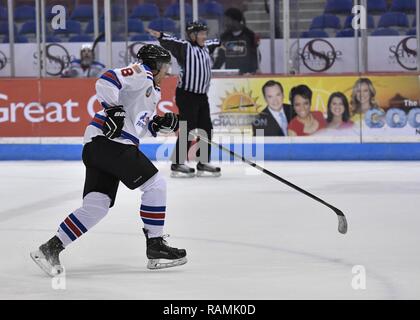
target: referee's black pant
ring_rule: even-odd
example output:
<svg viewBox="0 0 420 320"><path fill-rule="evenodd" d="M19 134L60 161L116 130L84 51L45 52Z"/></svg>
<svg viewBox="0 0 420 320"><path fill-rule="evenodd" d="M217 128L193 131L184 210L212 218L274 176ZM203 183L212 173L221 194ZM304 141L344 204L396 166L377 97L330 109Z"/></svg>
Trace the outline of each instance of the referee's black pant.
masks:
<svg viewBox="0 0 420 320"><path fill-rule="evenodd" d="M198 128L205 131L209 140L211 140L212 126L208 98L207 94L198 94L186 91L180 88L176 88L176 103L179 109L179 121L187 121L187 132ZM189 135L183 134L180 132L177 140L176 147L172 156L172 163L183 164L187 159L188 150L190 149L192 141L187 140L187 149L183 148L180 148L180 139L185 138ZM211 146L208 144L208 155L207 159L201 159L199 152L197 154L201 162L210 162L211 156ZM185 142L183 142L184 146Z"/></svg>

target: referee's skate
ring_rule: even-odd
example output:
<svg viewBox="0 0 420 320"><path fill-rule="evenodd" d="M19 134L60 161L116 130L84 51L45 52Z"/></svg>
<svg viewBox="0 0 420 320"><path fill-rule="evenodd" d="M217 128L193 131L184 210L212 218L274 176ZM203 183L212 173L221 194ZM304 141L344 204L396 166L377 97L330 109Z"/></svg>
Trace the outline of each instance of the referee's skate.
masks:
<svg viewBox="0 0 420 320"><path fill-rule="evenodd" d="M211 165L207 163L203 163L199 162L197 165L197 177L220 177L221 175L221 171L220 167L216 167Z"/></svg>
<svg viewBox="0 0 420 320"><path fill-rule="evenodd" d="M171 177L174 178L191 178L195 177L195 169L188 166L184 164L172 164L171 167Z"/></svg>

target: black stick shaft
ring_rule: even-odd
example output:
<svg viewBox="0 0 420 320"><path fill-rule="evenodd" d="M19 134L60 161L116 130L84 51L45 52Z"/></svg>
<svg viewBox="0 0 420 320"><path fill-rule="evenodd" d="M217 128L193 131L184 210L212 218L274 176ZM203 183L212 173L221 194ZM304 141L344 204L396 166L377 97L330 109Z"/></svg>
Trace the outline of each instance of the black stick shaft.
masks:
<svg viewBox="0 0 420 320"><path fill-rule="evenodd" d="M320 198L305 190L292 183L285 179L280 177L272 172L247 159L244 157L239 155L227 148L219 144L209 140L192 132L190 134L208 144L215 146L224 151L229 153L234 157L239 159L260 171L283 183L296 190L317 201L321 203L331 209L339 216L344 217L344 214L337 208L328 203Z"/></svg>

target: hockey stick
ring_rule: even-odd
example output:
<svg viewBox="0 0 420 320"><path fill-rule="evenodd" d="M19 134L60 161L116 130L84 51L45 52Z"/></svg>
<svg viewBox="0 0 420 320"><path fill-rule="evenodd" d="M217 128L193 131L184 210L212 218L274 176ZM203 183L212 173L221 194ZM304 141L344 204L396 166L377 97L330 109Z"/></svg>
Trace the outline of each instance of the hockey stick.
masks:
<svg viewBox="0 0 420 320"><path fill-rule="evenodd" d="M346 234L348 226L346 218L343 212L337 208L328 203L316 196L309 192L282 178L268 170L249 160L244 157L239 155L235 153L229 149L215 142L209 140L203 137L192 131L190 134L195 138L197 138L208 144L218 147L219 149L229 153L236 158L241 160L246 163L260 171L281 182L296 190L317 201L321 203L331 209L335 212L338 218L338 231L343 234Z"/></svg>

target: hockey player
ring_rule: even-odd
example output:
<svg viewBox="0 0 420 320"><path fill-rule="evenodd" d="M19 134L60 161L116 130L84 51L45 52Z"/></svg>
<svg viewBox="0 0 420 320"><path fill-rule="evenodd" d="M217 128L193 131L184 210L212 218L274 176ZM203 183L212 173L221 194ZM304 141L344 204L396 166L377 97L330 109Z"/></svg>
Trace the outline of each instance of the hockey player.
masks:
<svg viewBox="0 0 420 320"><path fill-rule="evenodd" d="M96 92L98 100L104 109L95 115L85 132L82 158L86 168L86 175L83 196L83 203L80 208L70 213L59 226L57 233L48 241L40 246L38 250L31 252L32 259L51 277L63 272L59 257L60 253L70 244L97 224L108 212L109 208L113 206L120 180L131 190L137 189L143 193L141 197L140 216L144 224L143 232L146 238L146 254L149 261L147 267L151 269L167 268L187 263L186 250L173 248L168 245L163 234L166 206L166 182L153 164L138 148L139 141L145 134L156 136L159 131L167 133L178 130L178 118L176 114L166 113L163 117L155 115L156 105L160 99L159 84L169 68L171 58L168 51L158 45L144 45L137 53L138 62L124 68L106 71L96 82Z"/></svg>
<svg viewBox="0 0 420 320"><path fill-rule="evenodd" d="M77 78L90 77L98 77L105 70L105 66L99 62L94 60L94 52L91 44L83 44L80 51L80 59L75 59L70 62L70 66L65 70L63 72L63 77Z"/></svg>

